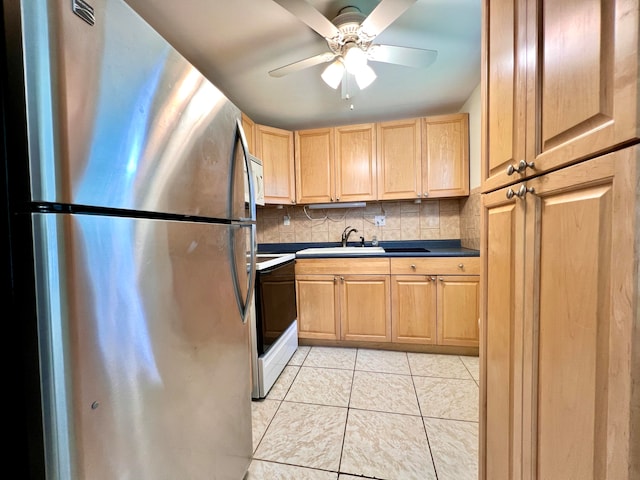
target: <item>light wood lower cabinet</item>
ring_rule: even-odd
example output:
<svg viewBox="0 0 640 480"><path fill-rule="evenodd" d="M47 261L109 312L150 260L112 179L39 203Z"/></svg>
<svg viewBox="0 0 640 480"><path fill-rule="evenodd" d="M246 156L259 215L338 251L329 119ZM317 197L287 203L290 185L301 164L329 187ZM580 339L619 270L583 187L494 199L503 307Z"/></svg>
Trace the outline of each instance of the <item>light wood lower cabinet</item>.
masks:
<svg viewBox="0 0 640 480"><path fill-rule="evenodd" d="M478 347L479 291L479 258L405 258L355 259L299 259L296 263L296 277L299 331L299 338L319 340L340 340L366 342ZM422 270L442 273L425 275Z"/></svg>
<svg viewBox="0 0 640 480"><path fill-rule="evenodd" d="M430 275L392 275L391 289L392 293L392 341L401 343L436 344L436 331L437 301L436 282L432 281Z"/></svg>
<svg viewBox="0 0 640 480"><path fill-rule="evenodd" d="M348 340L384 342L391 342L390 286L389 275L347 275L339 277L337 284L340 293L341 311L340 319L341 329L341 339Z"/></svg>
<svg viewBox="0 0 640 480"><path fill-rule="evenodd" d="M395 258L391 260L392 304L392 341L400 343L409 343L441 345L478 347L479 341L479 258ZM466 272L476 274L452 275L448 273L463 273ZM447 273L439 276L438 271Z"/></svg>
<svg viewBox="0 0 640 480"><path fill-rule="evenodd" d="M466 276L439 276L437 288L437 345L470 346L477 347L479 343L479 291L480 279L479 275L470 275Z"/></svg>
<svg viewBox="0 0 640 480"><path fill-rule="evenodd" d="M332 275L296 275L296 290L298 314L298 336L302 338L336 340L340 338L340 322L339 293L336 287L336 277Z"/></svg>
<svg viewBox="0 0 640 480"><path fill-rule="evenodd" d="M299 332L299 338L335 340L351 340L377 342L388 342L391 338L390 290L389 275L389 260L385 258L375 259L341 259L300 259L296 261L296 280Z"/></svg>
<svg viewBox="0 0 640 480"><path fill-rule="evenodd" d="M640 475L640 417L638 385L640 374L638 318L637 195L640 149L636 146L553 172L510 188L522 194L514 197L507 188L486 195L483 202L484 302L481 354L481 445L480 479L629 480Z"/></svg>

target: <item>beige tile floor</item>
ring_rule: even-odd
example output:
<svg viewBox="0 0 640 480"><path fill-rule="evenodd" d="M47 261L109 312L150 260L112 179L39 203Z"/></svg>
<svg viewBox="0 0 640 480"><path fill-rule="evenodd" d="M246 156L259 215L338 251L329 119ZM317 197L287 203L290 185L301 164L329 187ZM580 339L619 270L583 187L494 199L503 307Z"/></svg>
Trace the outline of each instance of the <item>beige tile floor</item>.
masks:
<svg viewBox="0 0 640 480"><path fill-rule="evenodd" d="M265 399L252 402L254 457L246 480L351 480L360 479L407 480L477 480L479 367L477 357L384 351L358 348L300 347Z"/></svg>

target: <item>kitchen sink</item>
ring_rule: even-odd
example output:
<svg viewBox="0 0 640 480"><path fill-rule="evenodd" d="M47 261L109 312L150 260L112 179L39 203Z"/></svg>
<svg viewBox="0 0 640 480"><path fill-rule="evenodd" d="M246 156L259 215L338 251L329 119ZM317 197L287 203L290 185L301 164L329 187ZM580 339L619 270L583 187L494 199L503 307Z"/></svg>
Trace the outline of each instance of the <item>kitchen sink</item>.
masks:
<svg viewBox="0 0 640 480"><path fill-rule="evenodd" d="M431 251L423 247L404 247L398 246L400 247L384 247L384 251L386 252L393 253L412 253L410 252L423 253L429 252Z"/></svg>
<svg viewBox="0 0 640 480"><path fill-rule="evenodd" d="M333 255L337 256L344 255L372 254L373 253L384 253L385 251L382 247L364 246L365 247L351 246L344 247L338 246L340 247L327 247L309 248L296 252L296 255Z"/></svg>

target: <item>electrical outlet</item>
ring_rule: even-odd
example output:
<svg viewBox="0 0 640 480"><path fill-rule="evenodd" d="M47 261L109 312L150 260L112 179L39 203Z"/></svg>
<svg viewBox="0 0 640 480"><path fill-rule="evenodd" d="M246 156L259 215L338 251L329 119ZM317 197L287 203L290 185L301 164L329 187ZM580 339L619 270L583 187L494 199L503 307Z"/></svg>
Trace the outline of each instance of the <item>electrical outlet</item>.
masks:
<svg viewBox="0 0 640 480"><path fill-rule="evenodd" d="M284 218L284 226L289 226L290 224L290 216L288 215L286 215L282 218Z"/></svg>
<svg viewBox="0 0 640 480"><path fill-rule="evenodd" d="M374 221L376 226L384 226L385 224L385 216L383 215L377 215L379 216L375 216Z"/></svg>

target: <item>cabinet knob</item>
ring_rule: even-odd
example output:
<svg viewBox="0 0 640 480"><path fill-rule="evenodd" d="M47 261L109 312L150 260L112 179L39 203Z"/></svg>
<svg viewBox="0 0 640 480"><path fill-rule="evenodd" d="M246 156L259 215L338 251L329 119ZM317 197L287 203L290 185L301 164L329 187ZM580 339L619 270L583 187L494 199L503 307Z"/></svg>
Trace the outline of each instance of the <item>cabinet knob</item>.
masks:
<svg viewBox="0 0 640 480"><path fill-rule="evenodd" d="M415 264L411 264L410 267L411 269L415 271L416 270L416 266Z"/></svg>
<svg viewBox="0 0 640 480"><path fill-rule="evenodd" d="M428 192L426 192L422 195L425 197L428 197Z"/></svg>
<svg viewBox="0 0 640 480"><path fill-rule="evenodd" d="M507 168L507 175L510 176L517 172L519 173L523 173L528 168L532 168L532 170L535 166L535 162L527 162L523 159L516 165L509 165Z"/></svg>
<svg viewBox="0 0 640 480"><path fill-rule="evenodd" d="M336 197L336 201L340 201L340 197Z"/></svg>
<svg viewBox="0 0 640 480"><path fill-rule="evenodd" d="M526 185L522 184L517 192L513 193L519 197L519 198L523 198L525 197L527 193L535 193L535 189L533 187L527 188Z"/></svg>
<svg viewBox="0 0 640 480"><path fill-rule="evenodd" d="M515 195L515 191L511 188L509 188L506 193L506 198L508 199L512 199Z"/></svg>
<svg viewBox="0 0 640 480"><path fill-rule="evenodd" d="M463 263L459 263L458 266L459 269L463 269L464 268L464 264Z"/></svg>
<svg viewBox="0 0 640 480"><path fill-rule="evenodd" d="M443 276L442 278L441 276L439 279L440 282L443 282L444 280Z"/></svg>
<svg viewBox="0 0 640 480"><path fill-rule="evenodd" d="M343 284L344 281L344 277L342 276L341 275L340 279Z"/></svg>
<svg viewBox="0 0 640 480"><path fill-rule="evenodd" d="M433 276L429 278L432 280L430 281L435 281L436 279L437 278Z"/></svg>

